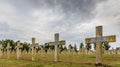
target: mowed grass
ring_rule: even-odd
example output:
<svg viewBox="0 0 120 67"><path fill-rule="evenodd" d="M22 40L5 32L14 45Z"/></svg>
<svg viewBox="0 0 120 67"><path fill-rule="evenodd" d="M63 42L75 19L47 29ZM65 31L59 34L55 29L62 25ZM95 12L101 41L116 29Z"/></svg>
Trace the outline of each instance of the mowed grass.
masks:
<svg viewBox="0 0 120 67"><path fill-rule="evenodd" d="M77 54L73 54L75 53L70 54L66 53L68 54L60 54L59 57L59 62L54 62L54 53L44 54L46 53L40 54L36 54L35 57L35 61L31 61L31 54L29 53L22 53L19 60L16 59L16 54L14 53L10 53L10 57L11 58L7 59L7 55L8 54L4 53L1 58L0 61L0 67L96 67L95 65L95 61L96 57L95 59L95 54L87 55L83 54L85 55ZM104 54L106 55L103 55L103 62L104 66L113 67L120 67L120 56L119 54L115 55L117 54L110 54L112 55L108 54Z"/></svg>

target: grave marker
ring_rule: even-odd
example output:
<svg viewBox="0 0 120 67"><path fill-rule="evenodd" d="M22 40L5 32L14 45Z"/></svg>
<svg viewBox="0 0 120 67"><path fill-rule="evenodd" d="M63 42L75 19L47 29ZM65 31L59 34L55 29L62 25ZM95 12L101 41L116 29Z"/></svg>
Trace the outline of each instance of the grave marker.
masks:
<svg viewBox="0 0 120 67"><path fill-rule="evenodd" d="M32 38L32 43L31 47L32 51L32 61L36 60L35 59L35 52L34 48L35 44L35 38Z"/></svg>
<svg viewBox="0 0 120 67"><path fill-rule="evenodd" d="M59 33L56 33L54 36L54 41L56 42L49 42L50 45L54 45L55 47L55 49L54 60L55 62L59 61L59 50L58 45L65 45L65 40L63 40L59 41Z"/></svg>
<svg viewBox="0 0 120 67"><path fill-rule="evenodd" d="M7 45L7 59L11 58L10 57L10 51L11 47L10 46L10 42L8 42Z"/></svg>
<svg viewBox="0 0 120 67"><path fill-rule="evenodd" d="M96 29L96 37L90 38L86 38L85 41L86 44L96 43L96 64L102 64L102 42L116 42L116 36L115 35L107 36L103 36L102 27L103 26L97 26Z"/></svg>
<svg viewBox="0 0 120 67"><path fill-rule="evenodd" d="M0 59L2 55L2 50L3 48L1 43L0 46Z"/></svg>
<svg viewBox="0 0 120 67"><path fill-rule="evenodd" d="M17 47L16 45L17 51L16 49L17 53L16 51L17 57L18 60L20 56L20 49L21 45L20 47L20 41L17 41Z"/></svg>

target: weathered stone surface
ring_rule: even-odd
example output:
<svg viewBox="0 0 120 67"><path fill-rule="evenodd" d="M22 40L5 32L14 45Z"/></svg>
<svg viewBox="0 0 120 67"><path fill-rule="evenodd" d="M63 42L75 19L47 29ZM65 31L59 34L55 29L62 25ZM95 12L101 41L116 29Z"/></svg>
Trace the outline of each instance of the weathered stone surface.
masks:
<svg viewBox="0 0 120 67"><path fill-rule="evenodd" d="M20 48L20 41L17 41L17 49L16 51L17 57L18 60L20 56L20 52L21 52L19 48Z"/></svg>
<svg viewBox="0 0 120 67"><path fill-rule="evenodd" d="M31 48L32 52L31 50L32 57L32 61L36 60L35 59L35 48L34 50L35 44L35 38L32 38L32 46L31 44L32 47Z"/></svg>
<svg viewBox="0 0 120 67"><path fill-rule="evenodd" d="M2 55L2 50L3 48L1 43L0 46L0 59Z"/></svg>
<svg viewBox="0 0 120 67"><path fill-rule="evenodd" d="M10 51L11 47L10 46L10 42L8 42L7 45L7 59L11 58L10 57Z"/></svg>
<svg viewBox="0 0 120 67"><path fill-rule="evenodd" d="M103 43L101 42L115 42L116 40L116 36L115 35L109 36L104 36L103 38L102 26L97 26L96 29L96 37L92 38L94 37L90 38L87 38L85 39L86 43L85 41L86 45L88 42L89 44L92 43L96 43L96 64L102 64L102 51L103 53L102 49L103 51L102 45Z"/></svg>

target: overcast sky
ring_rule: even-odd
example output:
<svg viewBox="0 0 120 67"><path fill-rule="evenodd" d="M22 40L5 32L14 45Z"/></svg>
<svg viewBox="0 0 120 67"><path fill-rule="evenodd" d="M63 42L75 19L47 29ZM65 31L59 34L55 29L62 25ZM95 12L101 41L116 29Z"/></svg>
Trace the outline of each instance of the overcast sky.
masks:
<svg viewBox="0 0 120 67"><path fill-rule="evenodd" d="M109 44L113 47L117 47L120 46L120 0L0 0L0 39L6 39L21 40L23 43L24 41L31 42L31 37L36 37L37 42L38 42L41 44L46 43L44 42L54 41L54 35L55 33L59 33L60 35L60 40L65 39L67 43L67 45L70 44L75 45L73 44L77 44L78 47L81 42L85 43L84 42L85 38L91 37L95 37L95 27L101 25L103 25L103 32L104 36L109 35L115 35L117 36L117 40L116 43L111 43Z"/></svg>

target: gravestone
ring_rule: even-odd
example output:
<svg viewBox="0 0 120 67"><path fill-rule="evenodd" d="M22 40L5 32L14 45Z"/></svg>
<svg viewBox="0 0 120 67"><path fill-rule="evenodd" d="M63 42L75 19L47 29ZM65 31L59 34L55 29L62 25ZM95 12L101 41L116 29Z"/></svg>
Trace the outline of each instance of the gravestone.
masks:
<svg viewBox="0 0 120 67"><path fill-rule="evenodd" d="M7 59L11 58L10 57L10 51L11 47L10 46L10 42L8 42L7 45Z"/></svg>
<svg viewBox="0 0 120 67"><path fill-rule="evenodd" d="M96 43L96 64L100 64L101 66L102 62L102 45L103 43L101 42L115 42L116 40L116 36L115 35L107 36L103 36L102 27L103 26L97 26L96 29L96 37L90 38L86 38L85 40L86 44Z"/></svg>
<svg viewBox="0 0 120 67"><path fill-rule="evenodd" d="M49 45L54 45L55 47L55 49L54 60L55 62L59 61L59 50L58 46L61 45L65 45L65 40L63 40L59 41L59 34L57 32L54 36L54 41L56 42L50 42Z"/></svg>

